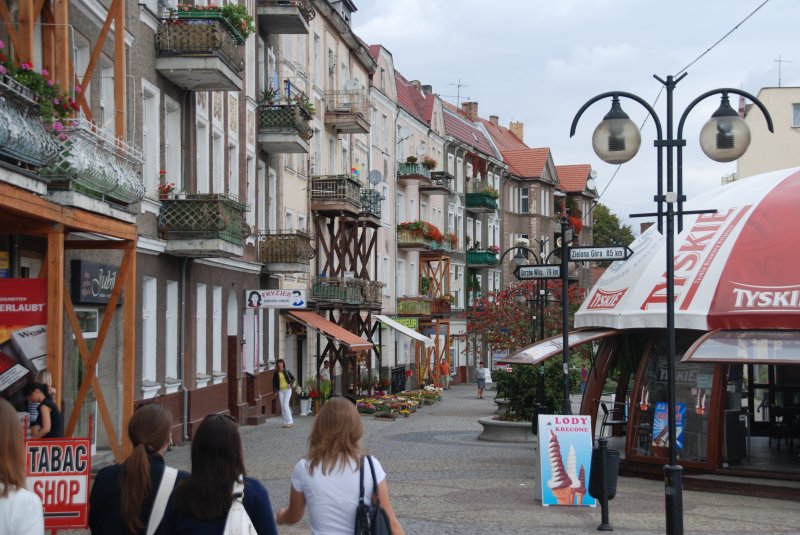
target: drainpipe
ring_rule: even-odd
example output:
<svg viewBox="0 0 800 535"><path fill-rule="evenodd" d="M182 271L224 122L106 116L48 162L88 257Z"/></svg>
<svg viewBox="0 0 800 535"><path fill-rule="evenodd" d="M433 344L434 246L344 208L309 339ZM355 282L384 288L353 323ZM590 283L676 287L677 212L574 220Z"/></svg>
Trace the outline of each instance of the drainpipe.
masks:
<svg viewBox="0 0 800 535"><path fill-rule="evenodd" d="M181 289L180 302L181 300L179 327L179 369L181 376L183 391L183 441L189 440L188 429L188 397L187 374L185 368L186 361L185 354L186 342L185 344L186 330L185 322L186 320L186 293L187 275L188 257L183 257L181 263Z"/></svg>

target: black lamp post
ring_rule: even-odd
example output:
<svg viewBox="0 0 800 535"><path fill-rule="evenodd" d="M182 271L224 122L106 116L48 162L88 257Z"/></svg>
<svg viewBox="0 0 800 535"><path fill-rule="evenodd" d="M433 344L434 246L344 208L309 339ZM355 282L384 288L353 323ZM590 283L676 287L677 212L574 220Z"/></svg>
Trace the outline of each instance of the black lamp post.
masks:
<svg viewBox="0 0 800 535"><path fill-rule="evenodd" d="M716 210L683 211L682 152L686 142L683 138L683 126L690 111L700 102L710 96L721 94L721 105L701 130L700 143L703 152L713 160L723 162L735 161L746 151L750 141L750 133L747 125L729 105L728 93L746 97L759 107L766 119L769 130L773 132L772 119L764 106L755 96L740 90L728 88L708 91L692 101L680 117L677 130L677 138L673 137L673 91L678 82L685 77L686 73L677 77L669 76L664 80L654 75L666 88L666 140L662 134L661 123L655 111L644 99L630 93L617 91L600 94L587 101L578 111L571 124L570 137L574 136L578 122L585 110L597 101L608 98L612 99L611 109L594 131L592 142L595 153L606 163L619 164L627 162L637 153L641 140L639 129L622 110L619 100L621 96L639 103L645 108L653 120L657 135L654 145L657 149L657 194L654 199L657 205L656 213L631 214L631 217L657 217L658 232L664 232L662 221L666 221L666 298L667 372L669 464L664 466L665 480L666 532L671 535L683 534L682 483L682 468L677 462L675 409L676 405L675 366L676 353L675 332L674 234L676 218L679 232L683 229L683 214L709 213ZM673 157L677 155L677 182L673 180ZM663 166L664 152L667 162L665 178Z"/></svg>
<svg viewBox="0 0 800 535"><path fill-rule="evenodd" d="M561 256L560 271L562 286L561 297L562 303L562 345L563 367L563 397L562 414L567 415L572 415L570 396L570 386L569 364L570 358L569 335L569 303L568 299L569 277L568 269L569 265L569 246L572 240L572 230L567 218L567 199L566 194L562 194L561 211Z"/></svg>

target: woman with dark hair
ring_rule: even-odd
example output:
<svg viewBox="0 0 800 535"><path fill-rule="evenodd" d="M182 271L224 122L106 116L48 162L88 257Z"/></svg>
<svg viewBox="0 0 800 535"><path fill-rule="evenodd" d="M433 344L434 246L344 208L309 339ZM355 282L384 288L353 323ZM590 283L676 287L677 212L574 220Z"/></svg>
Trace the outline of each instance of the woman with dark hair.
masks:
<svg viewBox="0 0 800 535"><path fill-rule="evenodd" d="M38 496L26 488L26 455L24 445L23 427L13 406L6 399L0 398L0 534L37 535L44 533L44 521L42 503Z"/></svg>
<svg viewBox="0 0 800 535"><path fill-rule="evenodd" d="M276 363L276 368L273 377L273 389L278 395L281 408L281 413L283 420L282 428L289 428L293 427L293 421L290 403L292 391L292 387L295 379L291 372L286 369L284 359L279 359Z"/></svg>
<svg viewBox="0 0 800 535"><path fill-rule="evenodd" d="M50 396L50 389L48 385L33 382L26 384L23 390L23 395L29 403L39 403L38 408L39 412L37 420L31 423L31 438L59 438L63 437L63 418L55 402Z"/></svg>
<svg viewBox="0 0 800 535"><path fill-rule="evenodd" d="M167 468L162 455L170 444L172 415L166 408L158 404L147 404L135 411L128 425L128 434L133 446L131 454L122 464L109 466L101 470L96 477L90 496L89 524L92 534L144 534L153 532L161 522L168 497L176 481L188 477L188 473ZM162 491L163 501L160 507L154 506L163 482L166 488Z"/></svg>
<svg viewBox="0 0 800 535"><path fill-rule="evenodd" d="M292 474L289 501L289 506L277 511L278 524L293 524L302 519L307 504L313 535L353 535L355 528L355 519L359 498L361 462L365 462L364 477L364 496L368 504L376 494L389 520L392 535L404 535L404 531L393 511L383 468L376 458L371 457L378 489L374 488L369 463L362 459L361 439L363 435L363 425L354 403L343 397L333 397L324 404L316 418L308 440L309 448L307 455L297 463Z"/></svg>
<svg viewBox="0 0 800 535"><path fill-rule="evenodd" d="M245 510L259 535L277 535L277 530L267 489L258 480L246 476L241 439L237 425L229 416L213 414L205 417L195 433L191 446L191 475L176 488L167 507L166 517L162 526L163 533L194 535L218 535L223 532L234 497L234 484L242 481L244 487L242 501Z"/></svg>

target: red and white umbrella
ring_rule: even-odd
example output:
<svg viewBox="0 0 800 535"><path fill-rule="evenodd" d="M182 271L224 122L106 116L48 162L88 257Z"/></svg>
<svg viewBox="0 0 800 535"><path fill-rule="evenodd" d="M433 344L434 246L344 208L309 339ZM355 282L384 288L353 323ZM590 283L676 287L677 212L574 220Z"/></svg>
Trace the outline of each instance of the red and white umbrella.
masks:
<svg viewBox="0 0 800 535"><path fill-rule="evenodd" d="M742 179L692 199L683 206L687 210L717 209L717 213L684 216L683 231L675 237L675 327L700 330L727 329L798 329L800 325L800 174L800 168L792 168ZM666 239L652 226L629 247L635 252L627 261L614 262L591 290L575 317L575 327L642 328L666 328Z"/></svg>

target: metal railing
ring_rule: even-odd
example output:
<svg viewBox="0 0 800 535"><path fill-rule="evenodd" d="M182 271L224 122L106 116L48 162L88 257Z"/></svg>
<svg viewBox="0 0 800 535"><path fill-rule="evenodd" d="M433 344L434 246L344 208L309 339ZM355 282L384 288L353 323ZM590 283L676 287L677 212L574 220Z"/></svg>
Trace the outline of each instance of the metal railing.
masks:
<svg viewBox="0 0 800 535"><path fill-rule="evenodd" d="M160 232L163 239L220 239L241 246L243 241L250 231L245 219L245 214L249 209L248 205L240 202L233 197L222 194L181 194L174 197L163 200L159 217Z"/></svg>
<svg viewBox="0 0 800 535"><path fill-rule="evenodd" d="M184 16L162 19L156 34L156 46L159 56L182 56L191 57L199 55L213 55L219 57L236 73L243 72L245 65L243 51L244 40L237 30L231 26L227 19L220 16L201 16L193 14L192 16Z"/></svg>
<svg viewBox="0 0 800 535"><path fill-rule="evenodd" d="M259 132L268 131L272 129L294 129L300 137L307 141L313 137L313 130L309 123L311 118L302 106L294 105L274 105L262 104L258 106L258 126Z"/></svg>
<svg viewBox="0 0 800 535"><path fill-rule="evenodd" d="M41 167L54 162L59 155L59 144L40 119L39 110L33 94L29 89L7 75L0 75L0 125L0 158L21 167Z"/></svg>
<svg viewBox="0 0 800 535"><path fill-rule="evenodd" d="M466 265L497 265L498 261L497 255L488 251L466 251Z"/></svg>
<svg viewBox="0 0 800 535"><path fill-rule="evenodd" d="M397 311L398 315L427 316L431 316L431 310L432 302L429 298L423 297L404 297L397 299Z"/></svg>
<svg viewBox="0 0 800 535"><path fill-rule="evenodd" d="M258 7L281 7L290 6L297 7L301 15L302 15L308 23L315 17L316 13L310 0L258 0Z"/></svg>
<svg viewBox="0 0 800 535"><path fill-rule="evenodd" d="M315 255L315 251L311 244L310 238L307 233L300 231L293 230L291 231L271 231L261 235L259 241L259 258L260 262L265 264L276 263L308 263Z"/></svg>
<svg viewBox="0 0 800 535"><path fill-rule="evenodd" d="M452 191L452 181L454 177L445 171L433 171L430 175L431 185L434 186L451 191Z"/></svg>
<svg viewBox="0 0 800 535"><path fill-rule="evenodd" d="M466 193L465 198L465 206L468 208L485 208L493 210L497 210L498 206L497 201L486 192L473 192L471 193Z"/></svg>
<svg viewBox="0 0 800 535"><path fill-rule="evenodd" d="M431 177L431 170L419 163L398 163L397 177L400 179L407 176L421 176L430 179Z"/></svg>
<svg viewBox="0 0 800 535"><path fill-rule="evenodd" d="M361 203L361 214L365 216L371 216L380 219L382 214L382 209L381 209L383 197L378 191L370 189L361 189L360 193Z"/></svg>
<svg viewBox="0 0 800 535"><path fill-rule="evenodd" d="M337 113L360 114L365 121L369 122L369 113L370 107L368 93L364 90L351 90L347 91L325 91L325 109L326 113Z"/></svg>
<svg viewBox="0 0 800 535"><path fill-rule="evenodd" d="M406 229L398 229L396 236L398 246L414 246L418 245L427 248L432 248L435 241L425 237L422 233Z"/></svg>
<svg viewBox="0 0 800 535"><path fill-rule="evenodd" d="M311 197L312 201L339 201L348 203L361 210L361 183L351 175L319 175L312 177L311 183Z"/></svg>

